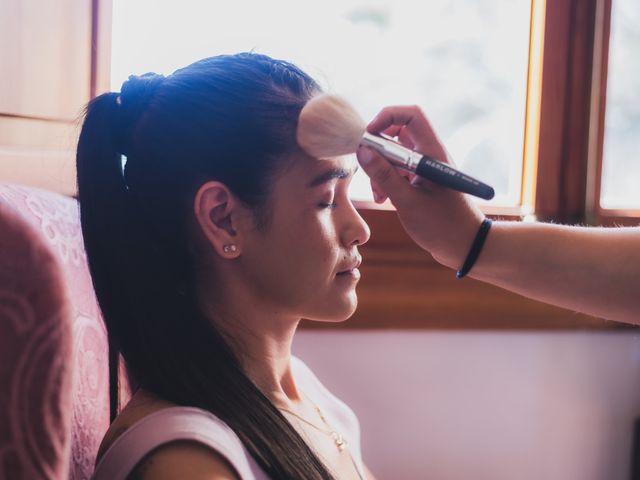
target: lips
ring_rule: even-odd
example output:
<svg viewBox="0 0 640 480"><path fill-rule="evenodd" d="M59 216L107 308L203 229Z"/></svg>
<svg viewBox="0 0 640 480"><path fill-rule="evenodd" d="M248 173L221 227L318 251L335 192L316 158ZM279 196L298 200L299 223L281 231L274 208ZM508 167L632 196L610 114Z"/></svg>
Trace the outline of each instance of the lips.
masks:
<svg viewBox="0 0 640 480"><path fill-rule="evenodd" d="M362 257L357 257L351 264L344 269L338 272L337 275L341 275L350 273L361 265L362 261Z"/></svg>

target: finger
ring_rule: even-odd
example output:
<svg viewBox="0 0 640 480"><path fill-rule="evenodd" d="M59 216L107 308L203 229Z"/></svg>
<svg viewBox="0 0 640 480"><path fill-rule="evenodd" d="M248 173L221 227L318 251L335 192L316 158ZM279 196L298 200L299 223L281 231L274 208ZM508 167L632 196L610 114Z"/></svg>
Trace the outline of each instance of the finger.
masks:
<svg viewBox="0 0 640 480"><path fill-rule="evenodd" d="M398 170L399 175L411 182L412 175L410 171L403 169L398 169Z"/></svg>
<svg viewBox="0 0 640 480"><path fill-rule="evenodd" d="M409 126L411 130L418 134L426 135L433 134L429 124L420 108L416 106L390 106L382 109L375 118L371 121L367 127L367 131L371 133L378 133L386 129L391 126Z"/></svg>
<svg viewBox="0 0 640 480"><path fill-rule="evenodd" d="M357 154L358 161L365 172L376 186L376 191L382 196L390 198L395 205L404 204L413 189L409 184L406 179L401 176L393 165L372 149L367 147L359 147Z"/></svg>
<svg viewBox="0 0 640 480"><path fill-rule="evenodd" d="M405 179L409 183L413 183L416 178L421 178L414 173L410 171L403 168L398 167L394 165L395 169L401 177ZM373 180L370 180L371 186L373 193L378 195L379 197L386 198L384 194L381 190L376 184Z"/></svg>
<svg viewBox="0 0 640 480"><path fill-rule="evenodd" d="M416 148L415 147L414 143L406 129L406 126L402 125L393 125L380 132L380 134L390 137L394 139L406 147L412 149Z"/></svg>
<svg viewBox="0 0 640 480"><path fill-rule="evenodd" d="M387 199L387 197L383 195L375 193L374 196L374 201L379 204L380 204L384 203Z"/></svg>
<svg viewBox="0 0 640 480"><path fill-rule="evenodd" d="M403 126L399 125L391 125L381 132L379 133L383 133L383 134L393 138L397 138L399 134L400 131L402 130Z"/></svg>
<svg viewBox="0 0 640 480"><path fill-rule="evenodd" d="M419 106L391 106L383 108L379 114L371 121L367 127L367 131L374 134L381 132L392 126L404 126L406 131L405 141L411 141L417 151L441 161L447 162L447 156L444 148L437 136L430 123L422 111Z"/></svg>
<svg viewBox="0 0 640 480"><path fill-rule="evenodd" d="M415 149L415 144L410 132L406 126L403 126L400 130L398 136L398 141L402 144L408 147L408 148Z"/></svg>
<svg viewBox="0 0 640 480"><path fill-rule="evenodd" d="M397 166L393 165L393 167L400 176L405 179L409 184L416 176L416 174L404 168L401 168ZM377 193L381 193L379 188Z"/></svg>
<svg viewBox="0 0 640 480"><path fill-rule="evenodd" d="M429 186L428 181L422 177L418 176L419 175L414 175L414 178L411 179L411 185L415 187L419 187L424 188Z"/></svg>
<svg viewBox="0 0 640 480"><path fill-rule="evenodd" d="M372 192L373 193L374 201L377 203L381 203L385 202L387 197L382 193L373 180L370 180Z"/></svg>

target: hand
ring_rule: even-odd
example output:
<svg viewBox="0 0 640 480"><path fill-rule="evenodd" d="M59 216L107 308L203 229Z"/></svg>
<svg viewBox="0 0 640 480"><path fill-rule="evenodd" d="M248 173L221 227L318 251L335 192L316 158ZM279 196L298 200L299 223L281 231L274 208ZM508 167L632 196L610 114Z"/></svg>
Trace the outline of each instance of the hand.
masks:
<svg viewBox="0 0 640 480"><path fill-rule="evenodd" d="M383 203L388 197L397 210L402 225L413 240L422 248L430 252L438 262L458 270L463 263L484 216L478 207L462 193L448 189L394 166L375 151L367 147L361 147L357 153L358 160L364 171L369 175L376 202ZM454 166L426 117L418 106L394 106L384 108L367 127L368 132L375 134L383 133L396 138L400 143L421 153Z"/></svg>

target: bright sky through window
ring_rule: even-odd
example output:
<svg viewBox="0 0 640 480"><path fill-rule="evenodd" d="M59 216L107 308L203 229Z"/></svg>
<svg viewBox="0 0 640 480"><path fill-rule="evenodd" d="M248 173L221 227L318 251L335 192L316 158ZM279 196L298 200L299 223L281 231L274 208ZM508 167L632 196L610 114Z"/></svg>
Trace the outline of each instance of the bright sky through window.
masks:
<svg viewBox="0 0 640 480"><path fill-rule="evenodd" d="M209 0L114 0L113 20L112 89L117 90L129 74L153 71L166 74L197 59L218 54L252 50L294 62L311 74L327 89L347 97L368 121L384 106L394 104L418 104L425 111L459 168L495 187L497 195L492 204L517 205L520 199L530 16L531 4L525 0L446 0L418 2L411 0L378 1L334 0L315 2L304 0L245 1L225 2ZM359 171L350 189L354 198L371 199L367 178Z"/></svg>
<svg viewBox="0 0 640 480"><path fill-rule="evenodd" d="M607 92L601 197L601 205L605 208L640 208L640 68L637 60L640 54L640 2L636 0L615 0L612 5Z"/></svg>

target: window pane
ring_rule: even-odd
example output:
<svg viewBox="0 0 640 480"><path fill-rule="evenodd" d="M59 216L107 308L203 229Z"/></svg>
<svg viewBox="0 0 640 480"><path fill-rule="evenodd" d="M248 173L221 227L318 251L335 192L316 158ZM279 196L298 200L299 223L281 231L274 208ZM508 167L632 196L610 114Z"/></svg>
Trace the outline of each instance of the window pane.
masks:
<svg viewBox="0 0 640 480"><path fill-rule="evenodd" d="M611 28L607 88L601 193L601 207L606 208L640 208L640 68L638 61L640 54L640 2L636 0L615 0L612 5Z"/></svg>
<svg viewBox="0 0 640 480"><path fill-rule="evenodd" d="M419 104L428 115L460 169L494 186L498 195L492 203L517 206L520 199L530 12L530 0L443 0L439 2L338 0L326 0L320 3L301 0L214 2L202 0L161 1L157 0L114 0L112 83L116 91L130 73L141 73L151 70L166 74L191 61L216 54L252 50L293 61L313 75L327 88L350 99L368 121L384 106L391 104ZM371 198L367 179L361 174L352 184L353 198Z"/></svg>

